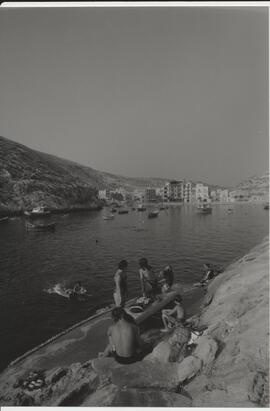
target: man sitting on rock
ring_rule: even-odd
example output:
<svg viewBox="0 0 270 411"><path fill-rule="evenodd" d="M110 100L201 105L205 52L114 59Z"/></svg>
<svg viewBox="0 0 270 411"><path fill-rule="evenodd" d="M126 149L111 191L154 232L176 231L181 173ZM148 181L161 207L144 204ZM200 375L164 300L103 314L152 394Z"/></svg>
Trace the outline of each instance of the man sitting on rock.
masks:
<svg viewBox="0 0 270 411"><path fill-rule="evenodd" d="M178 324L183 322L185 317L185 313L183 308L181 304L182 298L178 295L175 299L175 307L172 309L166 309L162 310L162 320L165 328L160 331L163 332L167 332L172 328L176 327L177 325Z"/></svg>
<svg viewBox="0 0 270 411"><path fill-rule="evenodd" d="M132 316L126 313L126 311L121 307L117 307L112 310L112 317L114 324L108 328L108 333L109 343L104 352L99 356L113 356L118 363L122 364L130 364L139 360L142 359L142 342L139 335L139 331L137 326Z"/></svg>

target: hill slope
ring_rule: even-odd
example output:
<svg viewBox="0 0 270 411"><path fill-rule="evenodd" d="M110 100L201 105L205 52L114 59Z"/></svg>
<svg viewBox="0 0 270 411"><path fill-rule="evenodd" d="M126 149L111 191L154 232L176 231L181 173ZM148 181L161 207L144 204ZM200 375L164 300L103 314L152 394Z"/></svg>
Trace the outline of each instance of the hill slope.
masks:
<svg viewBox="0 0 270 411"><path fill-rule="evenodd" d="M164 183L165 179L153 178L129 178L98 171L92 168L77 164L77 163L31 149L21 144L12 141L0 136L0 216L12 212L18 212L38 205L43 204L52 209L96 208L99 204L97 193L98 190L106 187L117 187L122 186L129 190L136 188L144 188L150 185L156 188Z"/></svg>
<svg viewBox="0 0 270 411"><path fill-rule="evenodd" d="M260 176L253 176L248 179L243 181L234 188L235 191L238 191L242 193L248 197L255 196L257 196L268 197L269 193L269 172L267 172Z"/></svg>

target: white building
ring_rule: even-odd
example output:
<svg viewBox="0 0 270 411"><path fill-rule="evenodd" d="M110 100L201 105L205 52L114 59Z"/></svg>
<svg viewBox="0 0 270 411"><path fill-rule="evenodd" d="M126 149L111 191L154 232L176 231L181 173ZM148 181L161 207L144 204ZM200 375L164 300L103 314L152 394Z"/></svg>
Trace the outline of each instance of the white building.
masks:
<svg viewBox="0 0 270 411"><path fill-rule="evenodd" d="M211 190L210 195L211 200L213 201L217 201L217 192L215 190Z"/></svg>
<svg viewBox="0 0 270 411"><path fill-rule="evenodd" d="M217 201L222 202L220 203L225 203L229 201L229 194L228 189L218 189L217 192Z"/></svg>
<svg viewBox="0 0 270 411"><path fill-rule="evenodd" d="M190 182L188 182L184 184L184 188L183 195L184 202L189 203L192 201L192 183Z"/></svg>
<svg viewBox="0 0 270 411"><path fill-rule="evenodd" d="M106 189L102 190L99 190L98 193L98 198L103 200L107 200L108 198L108 190Z"/></svg>
<svg viewBox="0 0 270 411"><path fill-rule="evenodd" d="M209 200L209 191L208 186L204 185L201 183L197 183L195 187L195 197L196 201L200 201Z"/></svg>

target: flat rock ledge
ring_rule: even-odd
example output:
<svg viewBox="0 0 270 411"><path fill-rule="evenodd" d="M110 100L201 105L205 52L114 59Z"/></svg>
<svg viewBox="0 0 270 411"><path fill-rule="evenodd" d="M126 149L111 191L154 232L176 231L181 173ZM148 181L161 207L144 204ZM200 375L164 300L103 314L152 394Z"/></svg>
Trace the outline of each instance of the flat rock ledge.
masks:
<svg viewBox="0 0 270 411"><path fill-rule="evenodd" d="M269 243L268 238L242 259L228 267L225 272L211 282L201 307L201 312L192 318L193 326L204 329L203 334L191 346L187 344L190 338L190 330L181 326L161 339L150 354L141 361L128 365L120 365L112 358L100 358L81 364L73 364L67 368L57 368L49 370L32 370L43 372L41 388L30 391L22 383L31 370L24 370L15 375L5 374L0 375L0 405L13 406L27 405L40 406L105 406L202 407L269 407L269 356L268 352L269 342L269 298L268 257Z"/></svg>

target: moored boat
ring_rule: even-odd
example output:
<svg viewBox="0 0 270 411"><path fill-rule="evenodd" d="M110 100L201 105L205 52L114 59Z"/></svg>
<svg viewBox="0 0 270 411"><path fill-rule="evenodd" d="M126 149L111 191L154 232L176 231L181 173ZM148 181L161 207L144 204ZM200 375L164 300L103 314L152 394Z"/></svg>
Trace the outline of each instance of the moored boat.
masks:
<svg viewBox="0 0 270 411"><path fill-rule="evenodd" d="M159 213L159 211L157 210L153 210L148 213L148 218L153 218L158 217Z"/></svg>
<svg viewBox="0 0 270 411"><path fill-rule="evenodd" d="M113 220L114 219L114 215L112 213L111 215L103 216L103 219L106 220Z"/></svg>
<svg viewBox="0 0 270 411"><path fill-rule="evenodd" d="M269 210L269 202L265 204L263 208L266 210Z"/></svg>
<svg viewBox="0 0 270 411"><path fill-rule="evenodd" d="M126 209L122 209L118 211L118 214L128 214L129 212L130 211Z"/></svg>
<svg viewBox="0 0 270 411"><path fill-rule="evenodd" d="M137 210L140 211L146 211L146 207L142 204L139 204Z"/></svg>
<svg viewBox="0 0 270 411"><path fill-rule="evenodd" d="M9 217L4 217L0 218L0 223L3 223L9 221Z"/></svg>
<svg viewBox="0 0 270 411"><path fill-rule="evenodd" d="M208 214L212 213L212 208L210 204L208 203L202 203L197 206L197 212L200 214Z"/></svg>
<svg viewBox="0 0 270 411"><path fill-rule="evenodd" d="M56 226L56 223L54 222L47 224L35 224L30 222L26 222L26 230L29 231L54 231Z"/></svg>
<svg viewBox="0 0 270 411"><path fill-rule="evenodd" d="M51 214L52 213L48 210L47 210L45 206L39 206L37 207L32 209L32 211L26 211L23 213L27 216L34 217L38 217L47 216Z"/></svg>

